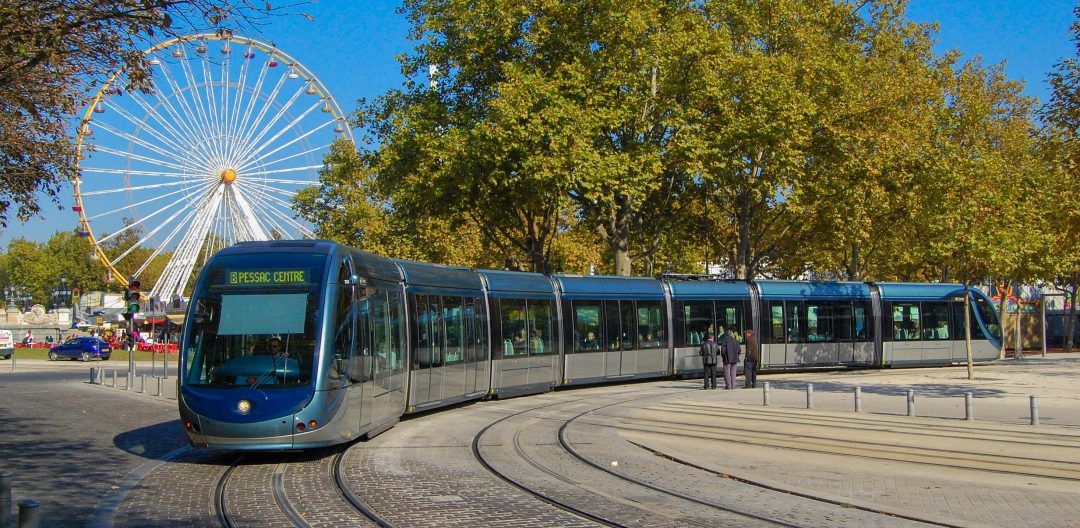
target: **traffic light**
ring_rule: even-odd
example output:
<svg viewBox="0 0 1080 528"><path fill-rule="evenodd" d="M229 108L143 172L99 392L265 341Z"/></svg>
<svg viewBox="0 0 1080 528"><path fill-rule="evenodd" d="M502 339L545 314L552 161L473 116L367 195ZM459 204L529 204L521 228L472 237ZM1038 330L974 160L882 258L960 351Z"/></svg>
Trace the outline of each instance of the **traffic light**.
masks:
<svg viewBox="0 0 1080 528"><path fill-rule="evenodd" d="M141 285L140 281L136 279L133 279L129 282L128 289L125 294L125 299L127 307L126 313L134 315L140 310L140 289Z"/></svg>

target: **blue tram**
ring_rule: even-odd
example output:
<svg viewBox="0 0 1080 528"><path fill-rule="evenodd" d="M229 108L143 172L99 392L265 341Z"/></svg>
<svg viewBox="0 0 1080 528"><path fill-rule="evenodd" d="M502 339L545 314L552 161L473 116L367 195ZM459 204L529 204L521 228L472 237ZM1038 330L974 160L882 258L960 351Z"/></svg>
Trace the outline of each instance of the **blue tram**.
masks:
<svg viewBox="0 0 1080 528"><path fill-rule="evenodd" d="M949 364L965 360L963 288L959 285L796 281L723 281L690 277L640 278L541 274L484 270L389 259L326 241L245 242L218 252L207 263L196 282L181 343L180 415L192 445L231 450L282 450L320 447L373 436L393 426L402 416L469 400L544 392L562 386L701 373L697 350L706 334L729 328L739 337L752 328L761 339L763 370L821 367L879 367ZM989 300L979 291L971 289L972 352L976 361L996 360L1001 328Z"/></svg>

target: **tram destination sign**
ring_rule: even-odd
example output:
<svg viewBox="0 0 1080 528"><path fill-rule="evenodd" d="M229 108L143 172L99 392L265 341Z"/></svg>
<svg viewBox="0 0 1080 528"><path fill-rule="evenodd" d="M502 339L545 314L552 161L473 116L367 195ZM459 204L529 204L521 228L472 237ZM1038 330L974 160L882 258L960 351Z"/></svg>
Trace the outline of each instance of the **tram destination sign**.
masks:
<svg viewBox="0 0 1080 528"><path fill-rule="evenodd" d="M264 270L228 271L228 284L235 285L261 285L294 284L303 283L307 282L307 270L303 269L293 269L289 270Z"/></svg>

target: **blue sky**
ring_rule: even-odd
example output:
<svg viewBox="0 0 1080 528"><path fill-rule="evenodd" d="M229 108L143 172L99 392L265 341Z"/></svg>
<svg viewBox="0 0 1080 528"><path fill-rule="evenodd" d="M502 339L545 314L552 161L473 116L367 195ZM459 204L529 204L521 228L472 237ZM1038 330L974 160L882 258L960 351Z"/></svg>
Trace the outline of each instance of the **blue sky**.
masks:
<svg viewBox="0 0 1080 528"><path fill-rule="evenodd" d="M332 93L346 113L353 110L359 98L374 98L404 81L395 57L410 50L410 44L406 38L407 26L404 17L396 13L397 1L322 0L302 9L315 17L314 23L298 16L275 20L252 37L273 43L308 67ZM1055 62L1075 52L1068 38L1068 27L1072 20L1073 0L910 0L909 15L914 21L940 21L938 51L959 50L966 57L981 55L987 65L1006 61L1006 70L1010 77L1027 81L1026 92L1045 102L1049 92L1044 77ZM57 210L51 202L42 201L45 218L22 224L15 222L0 234L0 247L5 249L10 239L21 236L38 241L45 241L56 231L74 228L78 221L71 209L70 189L65 189L63 199L65 210Z"/></svg>

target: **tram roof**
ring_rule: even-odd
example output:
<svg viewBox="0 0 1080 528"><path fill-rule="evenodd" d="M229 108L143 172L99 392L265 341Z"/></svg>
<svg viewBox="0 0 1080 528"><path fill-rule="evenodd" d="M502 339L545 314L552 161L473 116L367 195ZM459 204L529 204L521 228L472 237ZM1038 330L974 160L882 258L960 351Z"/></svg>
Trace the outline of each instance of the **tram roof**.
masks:
<svg viewBox="0 0 1080 528"><path fill-rule="evenodd" d="M406 284L415 293L439 294L452 292L459 293L463 290L479 295L482 290L482 284L479 276L474 269L458 266L450 266L395 259L391 259L400 266L404 272Z"/></svg>
<svg viewBox="0 0 1080 528"><path fill-rule="evenodd" d="M957 284L915 283L879 283L875 285L880 289L882 301L899 300L947 300L954 297L962 298L963 285Z"/></svg>
<svg viewBox="0 0 1080 528"><path fill-rule="evenodd" d="M555 275L561 286L563 297L570 299L609 299L633 297L639 299L664 299L664 293L660 282L652 278L640 277L594 276L566 275Z"/></svg>
<svg viewBox="0 0 1080 528"><path fill-rule="evenodd" d="M855 299L870 300L870 288L868 284L859 282L831 282L762 280L757 282L761 299L822 299L826 300Z"/></svg>
<svg viewBox="0 0 1080 528"><path fill-rule="evenodd" d="M554 290L550 277L539 273L493 270L480 270L487 280L489 291L496 295L504 297L534 297L539 296L554 297Z"/></svg>
<svg viewBox="0 0 1080 528"><path fill-rule="evenodd" d="M749 298L750 294L749 284L743 281L729 281L725 280L717 281L674 280L669 280L673 296L684 299L691 298L711 299L716 298Z"/></svg>

